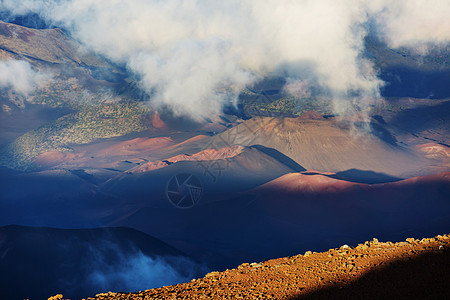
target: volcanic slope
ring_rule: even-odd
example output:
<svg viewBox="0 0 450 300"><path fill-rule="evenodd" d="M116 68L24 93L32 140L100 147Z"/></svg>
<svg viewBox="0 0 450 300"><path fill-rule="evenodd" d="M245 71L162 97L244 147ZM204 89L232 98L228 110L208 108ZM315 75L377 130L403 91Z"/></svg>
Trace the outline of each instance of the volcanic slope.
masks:
<svg viewBox="0 0 450 300"><path fill-rule="evenodd" d="M350 169L367 170L399 177L407 177L422 174L430 163L423 156L411 150L385 142L367 132L363 133L334 119L320 120L304 120L300 118L283 118L255 117L214 137L213 143L217 145L260 145L275 149L294 160L305 168L328 172L336 172L345 171Z"/></svg>
<svg viewBox="0 0 450 300"><path fill-rule="evenodd" d="M212 272L203 277L187 283L133 293L118 293L112 292L99 294L86 300L127 299L285 299L430 299L441 299L448 298L448 288L450 272L450 235L439 235L434 238L426 238L419 240L409 237L406 242L381 242L376 239L360 244L354 248L346 245L320 253L313 252L256 263L244 263L236 268L222 272Z"/></svg>
<svg viewBox="0 0 450 300"><path fill-rule="evenodd" d="M75 41L70 38L60 29L34 29L21 26L0 21L0 59L24 59L37 64L44 62L57 64L66 63L73 63L76 65L96 67L112 67L106 61L90 52L81 50L81 46Z"/></svg>
<svg viewBox="0 0 450 300"><path fill-rule="evenodd" d="M253 147L231 146L218 149L206 149L197 153L177 155L167 159L149 162L120 174L106 182L100 189L104 192L129 199L154 199L160 197L164 198L166 184L173 175L187 173L197 176L201 182L206 195L213 194L217 196L246 190L250 189L293 171L301 171L305 169L287 157L275 150L262 147Z"/></svg>

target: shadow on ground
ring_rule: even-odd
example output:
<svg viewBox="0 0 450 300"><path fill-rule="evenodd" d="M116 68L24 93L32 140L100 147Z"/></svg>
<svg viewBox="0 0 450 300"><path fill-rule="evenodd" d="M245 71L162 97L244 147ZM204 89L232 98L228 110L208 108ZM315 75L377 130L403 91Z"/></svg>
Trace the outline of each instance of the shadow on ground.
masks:
<svg viewBox="0 0 450 300"><path fill-rule="evenodd" d="M417 257L407 261L395 261L386 266L375 269L356 279L345 286L339 285L334 285L325 287L304 295L292 298L291 300L330 299L448 299L449 295L450 279L450 251L448 250L437 253L428 253Z"/></svg>

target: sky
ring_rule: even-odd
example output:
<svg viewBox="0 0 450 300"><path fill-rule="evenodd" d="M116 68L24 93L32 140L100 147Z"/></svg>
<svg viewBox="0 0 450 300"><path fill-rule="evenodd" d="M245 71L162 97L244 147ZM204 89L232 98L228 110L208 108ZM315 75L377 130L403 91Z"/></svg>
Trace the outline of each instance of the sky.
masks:
<svg viewBox="0 0 450 300"><path fill-rule="evenodd" d="M115 62L125 66L131 75L138 79L140 89L151 96L151 103L156 106L162 105L170 107L175 114L199 119L220 113L224 105L235 103L241 90L268 76L284 76L287 80L286 91L307 96L313 88L334 100L336 112L341 112L347 109L346 103L356 103L363 108L380 99L380 89L383 85L372 62L365 56L364 39L371 29L392 48L406 47L419 54L426 54L429 47L448 45L450 38L450 0L400 0L396 1L378 0L243 0L214 1L198 0L22 0L19 5L16 0L0 0L0 10L7 10L16 15L37 13L50 24L63 27L85 46Z"/></svg>

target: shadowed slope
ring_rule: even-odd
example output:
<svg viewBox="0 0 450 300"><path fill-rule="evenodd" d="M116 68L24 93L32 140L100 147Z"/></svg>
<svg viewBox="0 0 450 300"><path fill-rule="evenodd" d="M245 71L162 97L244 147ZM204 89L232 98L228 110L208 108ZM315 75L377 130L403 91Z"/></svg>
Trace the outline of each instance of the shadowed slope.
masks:
<svg viewBox="0 0 450 300"><path fill-rule="evenodd" d="M144 266L149 268L148 273L154 272L159 276L170 274L161 274L161 265L167 265L166 272L180 272L179 277L194 275L198 270L182 270L186 267L195 268L195 264L179 251L157 239L132 229L126 228L70 229L37 228L18 226L6 226L0 228L0 287L3 299L44 299L58 292L70 293L74 297L80 298L91 293L97 293L104 287L100 273L108 270L112 273L121 271L125 273L124 267L134 268L132 259L140 259ZM118 277L105 284L114 289L126 288L126 277ZM114 278L114 274L110 274L110 278ZM141 287L152 284L149 279L148 284ZM181 260L187 262L184 266ZM106 274L104 279L108 280Z"/></svg>

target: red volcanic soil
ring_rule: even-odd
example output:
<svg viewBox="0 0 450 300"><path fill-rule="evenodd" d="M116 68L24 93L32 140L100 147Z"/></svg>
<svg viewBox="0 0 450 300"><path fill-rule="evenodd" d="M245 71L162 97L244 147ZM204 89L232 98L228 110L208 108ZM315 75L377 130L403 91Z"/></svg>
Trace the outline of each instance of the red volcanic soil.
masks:
<svg viewBox="0 0 450 300"><path fill-rule="evenodd" d="M235 144L244 145L260 145L277 150L292 159L300 165L307 169L314 169L329 172L341 172L352 169L366 170L398 177L409 177L423 174L430 162L421 154L402 147L389 144L370 134L356 131L344 123L336 120L304 120L300 118L281 118L255 117L216 136L211 140L215 145L226 146Z"/></svg>
<svg viewBox="0 0 450 300"><path fill-rule="evenodd" d="M74 155L76 154L69 152L53 151L50 151L42 153L35 158L34 163L40 166L45 167L52 167L60 164L68 160L72 160L81 156L79 155Z"/></svg>
<svg viewBox="0 0 450 300"><path fill-rule="evenodd" d="M304 120L310 119L311 120L324 120L325 118L321 115L315 111L314 110L310 110L310 111L303 113L299 118L299 119Z"/></svg>
<svg viewBox="0 0 450 300"><path fill-rule="evenodd" d="M174 149L178 147L186 145L192 143L201 141L209 137L205 135L197 135L182 142L172 146L167 149Z"/></svg>
<svg viewBox="0 0 450 300"><path fill-rule="evenodd" d="M331 173L319 173L312 175L306 175L312 171L308 171L300 173L289 173L267 183L253 190L256 192L263 195L274 194L289 194L293 195L300 194L319 194L339 192L350 190L374 189L385 190L389 190L389 188L399 188L403 186L413 186L419 184L438 182L448 182L450 185L450 172L424 176L418 176L395 182L376 184L371 184L357 183L333 178L328 176L336 176Z"/></svg>
<svg viewBox="0 0 450 300"><path fill-rule="evenodd" d="M151 116L151 120L152 124L153 127L159 129L166 130L168 129L166 125L161 119L159 114L156 110Z"/></svg>
<svg viewBox="0 0 450 300"><path fill-rule="evenodd" d="M87 300L114 299L447 299L449 295L450 273L450 235L439 235L434 238L425 238L421 240L409 238L404 242L380 242L376 239L353 248L346 245L320 253L308 251L304 254L276 259L258 263L244 263L236 268L222 272L212 272L199 279L193 279L191 282L133 293L118 293L112 292L99 294Z"/></svg>
<svg viewBox="0 0 450 300"><path fill-rule="evenodd" d="M71 152L51 151L45 152L36 157L34 163L43 167L53 167L62 164L73 166L82 167L92 166L99 167L110 167L116 162L123 160L132 160L138 157L144 157L153 153L158 150L167 148L173 145L173 140L168 137L158 137L156 138L137 138L125 141L111 143L110 141L77 146L75 151Z"/></svg>
<svg viewBox="0 0 450 300"><path fill-rule="evenodd" d="M226 147L219 149L207 149L197 153L191 155L187 154L180 154L162 161L149 162L130 171L135 174L137 173L141 173L161 168L180 161L206 161L223 159L230 158L234 157L242 153L245 147L235 145L235 146Z"/></svg>
<svg viewBox="0 0 450 300"><path fill-rule="evenodd" d="M209 123L207 124L201 128L202 131L211 132L221 132L227 129L227 127L221 124L215 123Z"/></svg>
<svg viewBox="0 0 450 300"><path fill-rule="evenodd" d="M269 190L276 193L276 192L293 194L298 193L338 192L358 186L362 187L364 184L355 183L347 181L331 178L322 174L312 175L305 175L301 173L291 173L282 176L255 189L256 192L262 192Z"/></svg>
<svg viewBox="0 0 450 300"><path fill-rule="evenodd" d="M173 144L173 140L168 137L158 137L154 138L138 138L118 143L114 145L104 149L98 151L96 156L111 156L134 155L141 155L150 153L152 151L166 147Z"/></svg>

